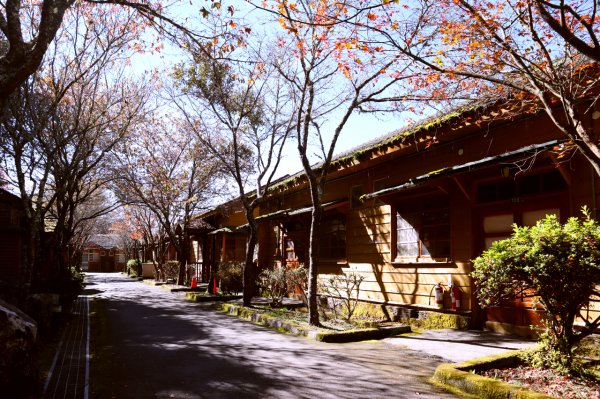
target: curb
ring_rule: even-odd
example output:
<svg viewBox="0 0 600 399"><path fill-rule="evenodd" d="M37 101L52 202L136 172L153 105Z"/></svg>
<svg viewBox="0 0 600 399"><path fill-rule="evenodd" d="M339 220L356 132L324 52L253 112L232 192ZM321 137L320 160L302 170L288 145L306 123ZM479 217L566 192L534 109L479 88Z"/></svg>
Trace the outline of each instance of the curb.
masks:
<svg viewBox="0 0 600 399"><path fill-rule="evenodd" d="M285 321L276 317L261 314L250 309L241 307L231 304L221 304L221 310L228 314L247 320L266 327L274 328L280 331L313 339L320 342L331 343L341 343L352 342L375 339L381 339L404 333L411 332L410 326L406 326L362 329L339 332L332 332L314 331L298 325L292 322Z"/></svg>
<svg viewBox="0 0 600 399"><path fill-rule="evenodd" d="M144 279L143 282L144 283L151 286L161 286L165 284L164 282L158 282L152 279Z"/></svg>
<svg viewBox="0 0 600 399"><path fill-rule="evenodd" d="M171 292L185 292L185 299L195 302L218 302L234 300L240 299L243 296L239 295L228 295L208 296L202 292L197 292L175 291L171 290Z"/></svg>
<svg viewBox="0 0 600 399"><path fill-rule="evenodd" d="M555 397L543 393L526 390L522 387L479 375L473 373L476 371L499 367L511 366L515 364L519 361L518 357L519 351L509 351L500 354L467 361L459 364L443 364L437 367L431 381L433 383L463 397L489 399L511 398L520 399L554 399Z"/></svg>

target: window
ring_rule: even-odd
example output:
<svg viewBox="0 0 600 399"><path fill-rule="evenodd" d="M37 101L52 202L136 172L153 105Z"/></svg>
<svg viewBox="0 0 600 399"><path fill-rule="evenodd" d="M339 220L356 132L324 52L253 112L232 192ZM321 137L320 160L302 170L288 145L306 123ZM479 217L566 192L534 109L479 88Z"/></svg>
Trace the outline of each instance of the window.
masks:
<svg viewBox="0 0 600 399"><path fill-rule="evenodd" d="M87 251L82 253L82 262L85 263L93 262L95 259L94 260L94 255L95 255L93 251Z"/></svg>
<svg viewBox="0 0 600 399"><path fill-rule="evenodd" d="M320 235L320 256L324 259L330 259L341 260L346 258L346 223L344 215L336 215L329 217L325 217L321 224Z"/></svg>
<svg viewBox="0 0 600 399"><path fill-rule="evenodd" d="M303 223L299 220L294 221L290 221L284 224L283 229L284 233L282 237L283 255L285 263L287 264L305 263L307 255L308 231L307 224Z"/></svg>
<svg viewBox="0 0 600 399"><path fill-rule="evenodd" d="M537 221L542 219L551 214L556 215L560 221L561 212L559 207L537 209L537 208L523 210L521 209L516 209L508 213L485 215L482 219L483 228L484 248L489 249L493 242L507 238L513 233L513 223L523 226L531 226L535 225Z"/></svg>
<svg viewBox="0 0 600 399"><path fill-rule="evenodd" d="M565 181L558 170L555 169L541 173L524 175L478 184L476 191L477 203L487 203L499 201L515 200L521 197L525 197L543 194L549 194L558 193L566 190L567 186Z"/></svg>
<svg viewBox="0 0 600 399"><path fill-rule="evenodd" d="M450 228L448 199L444 196L421 198L412 201L398 204L396 211L396 261L400 262L421 261L447 261L450 257Z"/></svg>

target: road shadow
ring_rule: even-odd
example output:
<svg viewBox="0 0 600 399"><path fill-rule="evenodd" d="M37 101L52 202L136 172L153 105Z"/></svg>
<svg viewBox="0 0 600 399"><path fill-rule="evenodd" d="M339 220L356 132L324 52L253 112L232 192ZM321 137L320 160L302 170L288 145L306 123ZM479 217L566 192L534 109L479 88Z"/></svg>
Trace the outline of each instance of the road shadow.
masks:
<svg viewBox="0 0 600 399"><path fill-rule="evenodd" d="M185 301L181 297L158 288L138 283L126 291L121 284L106 291L101 300L92 300L92 327L91 398L306 398L414 398L451 398L451 396L425 382L432 374L440 360L423 357L417 352L379 343L325 344L300 337L285 335L215 311L204 305Z"/></svg>

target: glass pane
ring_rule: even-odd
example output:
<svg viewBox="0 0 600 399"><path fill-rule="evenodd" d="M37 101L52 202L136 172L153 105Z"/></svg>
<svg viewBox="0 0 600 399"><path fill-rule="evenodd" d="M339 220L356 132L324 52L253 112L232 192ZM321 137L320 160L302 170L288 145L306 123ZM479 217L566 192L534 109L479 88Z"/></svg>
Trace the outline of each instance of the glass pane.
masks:
<svg viewBox="0 0 600 399"><path fill-rule="evenodd" d="M484 232L487 233L512 232L512 225L514 222L514 218L512 212L511 214L497 215L484 217L483 224Z"/></svg>
<svg viewBox="0 0 600 399"><path fill-rule="evenodd" d="M420 217L419 216L418 214L397 214L397 225L398 229L415 228L419 225L418 221Z"/></svg>
<svg viewBox="0 0 600 399"><path fill-rule="evenodd" d="M418 232L414 229L403 229L398 231L398 242L400 243L404 243L417 242L419 239Z"/></svg>
<svg viewBox="0 0 600 399"><path fill-rule="evenodd" d="M560 210L555 208L553 209L549 209L529 211L523 212L523 226L534 226L537 221L542 219L546 216L552 214L556 215L560 221Z"/></svg>
<svg viewBox="0 0 600 399"><path fill-rule="evenodd" d="M520 179L519 184L519 194L522 196L532 195L537 194L541 192L541 175L528 175L530 176L525 176Z"/></svg>
<svg viewBox="0 0 600 399"><path fill-rule="evenodd" d="M543 192L555 192L565 190L567 187L566 183L564 179L559 171L556 170L551 172L547 173L542 176Z"/></svg>
<svg viewBox="0 0 600 399"><path fill-rule="evenodd" d="M415 257L419 255L419 252L418 243L414 242L416 243L398 243L397 248L398 256L408 256Z"/></svg>
<svg viewBox="0 0 600 399"><path fill-rule="evenodd" d="M510 179L511 180L505 180L498 183L497 190L498 190L497 195L497 199L500 200L504 200L509 199L515 196L515 184L514 180Z"/></svg>

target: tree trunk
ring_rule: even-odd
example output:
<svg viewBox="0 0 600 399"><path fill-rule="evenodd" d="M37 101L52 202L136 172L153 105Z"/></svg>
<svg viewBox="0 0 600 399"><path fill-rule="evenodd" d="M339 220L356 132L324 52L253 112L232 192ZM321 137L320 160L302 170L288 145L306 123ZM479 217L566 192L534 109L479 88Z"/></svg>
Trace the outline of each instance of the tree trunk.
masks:
<svg viewBox="0 0 600 399"><path fill-rule="evenodd" d="M593 137L593 130L591 125L588 130L583 122L583 119L573 103L565 98L561 99L562 108L555 107L549 99L549 94L545 93L538 93L537 97L541 100L544 105L544 109L556 127L575 143L577 147L590 163L599 177L600 175L600 149L596 137Z"/></svg>
<svg viewBox="0 0 600 399"><path fill-rule="evenodd" d="M187 263L189 255L189 233L185 231L183 237L179 246L180 250L178 254L179 264L179 272L177 284L180 285L186 285L187 269Z"/></svg>
<svg viewBox="0 0 600 399"><path fill-rule="evenodd" d="M247 241L246 254L243 275L243 306L250 306L252 298L255 294L256 288L256 265L254 262L254 253L257 242L257 227L255 221L249 222L249 233Z"/></svg>
<svg viewBox="0 0 600 399"><path fill-rule="evenodd" d="M217 293L215 287L216 283L215 282L217 270L217 265L218 263L216 259L216 237L213 235L211 239L211 249L210 266L209 264L210 269L207 290L208 293L213 295Z"/></svg>
<svg viewBox="0 0 600 399"><path fill-rule="evenodd" d="M310 230L309 247L309 260L308 283L308 313L309 324L316 326L320 325L318 310L318 298L317 294L318 280L318 263L319 243L318 234L321 222L322 210L320 202L313 205Z"/></svg>

